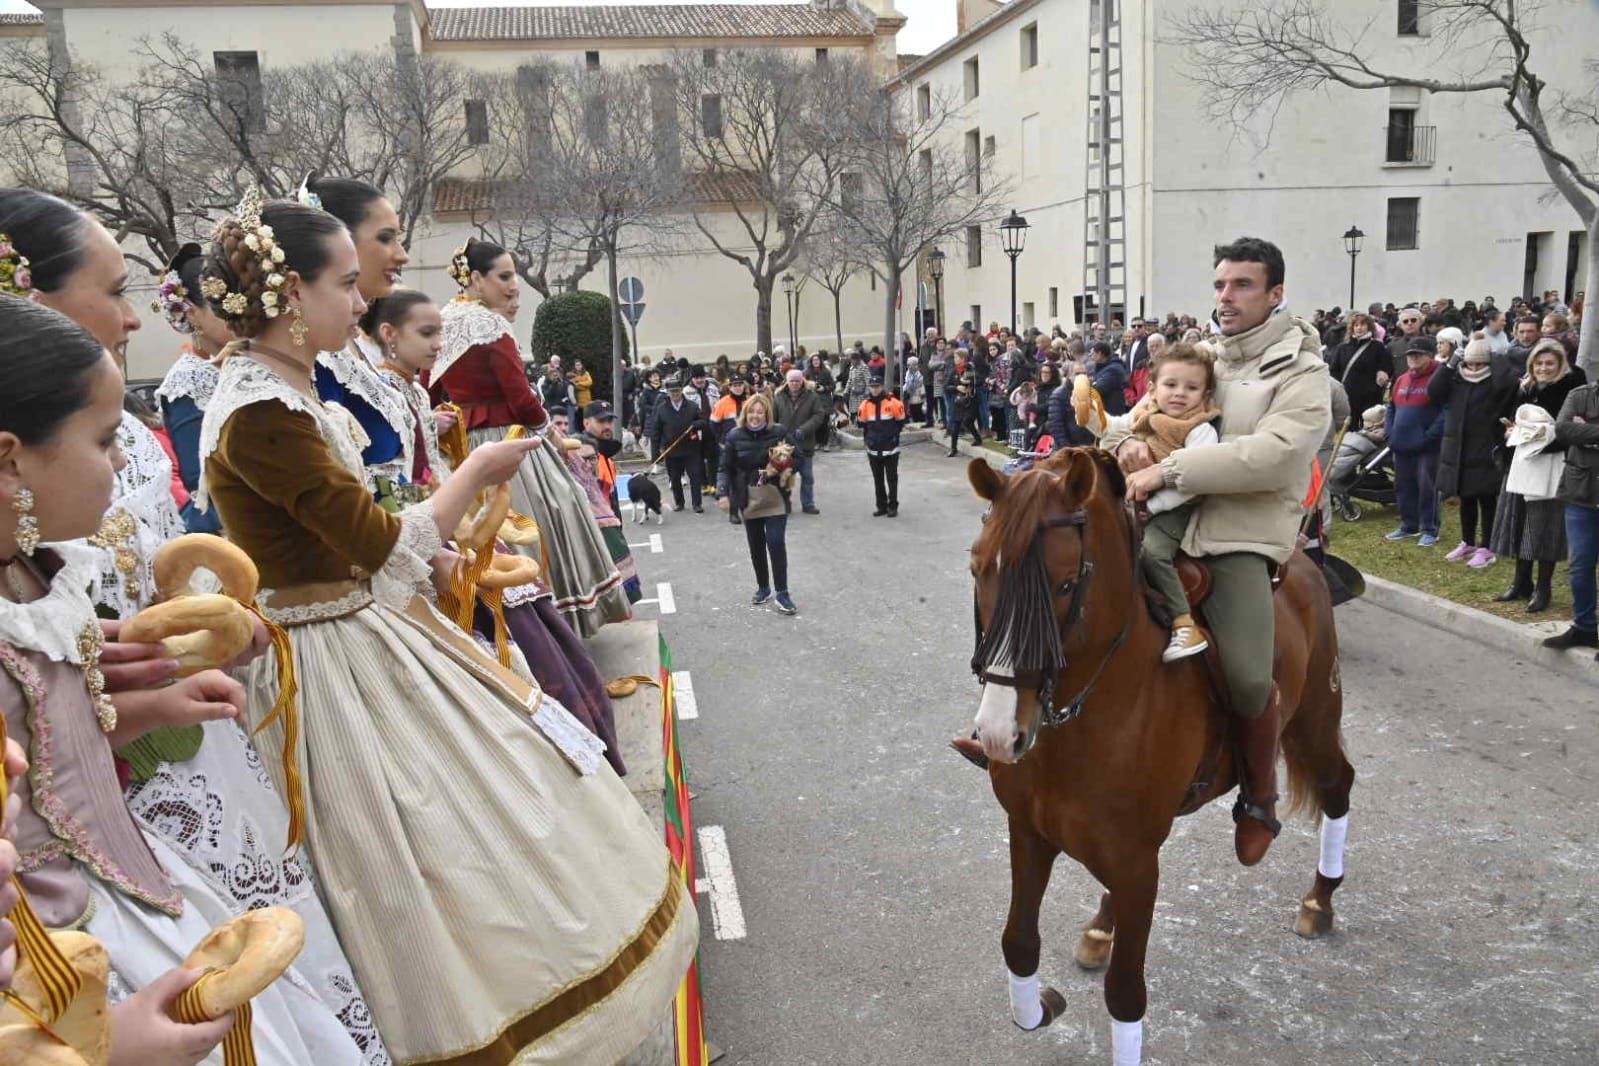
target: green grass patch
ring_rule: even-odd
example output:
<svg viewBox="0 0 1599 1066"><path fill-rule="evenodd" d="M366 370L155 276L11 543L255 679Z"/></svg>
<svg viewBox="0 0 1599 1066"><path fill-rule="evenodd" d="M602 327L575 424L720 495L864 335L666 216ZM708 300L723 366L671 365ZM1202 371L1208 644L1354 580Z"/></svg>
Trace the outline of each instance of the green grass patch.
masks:
<svg viewBox="0 0 1599 1066"><path fill-rule="evenodd" d="M1552 604L1548 611L1533 616L1525 611L1525 601L1498 604L1491 599L1506 590L1513 580L1514 562L1505 558L1480 571L1467 567L1464 561L1451 563L1444 558L1461 539L1457 504L1450 502L1445 505L1439 543L1433 548L1419 548L1415 539L1393 542L1383 540L1384 535L1400 526L1397 509L1361 502L1364 513L1360 521L1350 524L1335 516L1330 539L1330 550L1364 572L1459 603L1521 622L1570 619L1572 601L1564 562L1557 567L1552 589Z"/></svg>

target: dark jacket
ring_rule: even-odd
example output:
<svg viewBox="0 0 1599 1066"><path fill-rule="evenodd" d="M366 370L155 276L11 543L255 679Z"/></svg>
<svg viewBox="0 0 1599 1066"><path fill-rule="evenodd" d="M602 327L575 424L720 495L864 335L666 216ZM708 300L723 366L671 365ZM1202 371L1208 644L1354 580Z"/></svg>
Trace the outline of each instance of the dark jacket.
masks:
<svg viewBox="0 0 1599 1066"><path fill-rule="evenodd" d="M1497 495L1502 477L1495 461L1495 452L1503 440L1503 428L1498 422L1507 395L1515 390L1515 378L1504 363L1492 364L1487 379L1473 383L1464 379L1452 360L1433 374L1428 384L1428 395L1431 402L1445 408L1443 433L1436 486L1444 498Z"/></svg>
<svg viewBox="0 0 1599 1066"><path fill-rule="evenodd" d="M1396 325L1388 334L1387 345L1392 363L1390 370L1391 379L1395 381L1403 374L1408 371L1407 348L1413 337L1403 333Z"/></svg>
<svg viewBox="0 0 1599 1066"><path fill-rule="evenodd" d="M1555 431L1556 442L1566 447L1565 465L1557 497L1566 503L1586 507L1599 507L1599 385L1585 385L1569 393L1556 420ZM1580 423L1575 420L1580 417L1585 421Z"/></svg>
<svg viewBox="0 0 1599 1066"><path fill-rule="evenodd" d="M1114 416L1127 413L1128 409L1125 393L1129 380L1127 365L1118 357L1113 356L1091 371L1092 385L1102 398L1106 414Z"/></svg>
<svg viewBox="0 0 1599 1066"><path fill-rule="evenodd" d="M663 450L671 446L685 435L710 430L710 424L697 403L684 396L680 407L674 410L670 398L664 395L655 406L650 423L646 430L646 436L655 441L658 447ZM682 444L674 455L685 455L692 444L692 438Z"/></svg>
<svg viewBox="0 0 1599 1066"><path fill-rule="evenodd" d="M538 382L538 389L542 403L546 411L552 412L558 409L573 409L576 405L575 392L570 382L563 377L545 374Z"/></svg>
<svg viewBox="0 0 1599 1066"><path fill-rule="evenodd" d="M731 500L731 506L735 513L741 513L749 504L749 487L756 483L767 464L770 448L789 439L790 433L782 423L769 424L756 432L739 426L730 431L724 441L718 475L718 494ZM780 483L778 487L783 496L786 512L791 510L789 493L782 491Z"/></svg>
<svg viewBox="0 0 1599 1066"><path fill-rule="evenodd" d="M900 447L900 437L907 418L905 405L897 398L885 392L875 397L869 394L863 401L858 413L858 423L862 430L865 450L872 455L882 456L898 454Z"/></svg>
<svg viewBox="0 0 1599 1066"><path fill-rule="evenodd" d="M774 395L774 415L777 422L786 427L790 427L799 451L806 455L813 455L817 446L817 432L825 423L829 406L818 392L810 388L804 388L796 399L785 384L776 389Z"/></svg>
<svg viewBox="0 0 1599 1066"><path fill-rule="evenodd" d="M1385 386L1377 383L1376 376L1379 371L1388 374L1392 380L1390 353L1373 335L1361 340L1347 340L1334 349L1328 364L1330 375L1342 383L1348 396L1352 413L1350 424L1352 429L1359 429L1362 411L1382 402Z"/></svg>
<svg viewBox="0 0 1599 1066"><path fill-rule="evenodd" d="M1504 352L1502 357L1518 376L1524 375L1526 371L1526 364L1531 348L1524 346L1519 343L1513 342L1508 349Z"/></svg>
<svg viewBox="0 0 1599 1066"><path fill-rule="evenodd" d="M1071 401L1073 389L1065 384L1054 390L1049 399L1046 430L1053 439L1055 449L1077 446L1092 446L1096 440L1090 432L1076 423L1074 409Z"/></svg>
<svg viewBox="0 0 1599 1066"><path fill-rule="evenodd" d="M662 390L645 384L641 386L637 395L635 412L637 424L641 430L649 426L651 417L656 404L665 396Z"/></svg>
<svg viewBox="0 0 1599 1066"><path fill-rule="evenodd" d="M1407 371L1399 377L1393 389L1385 420L1386 438L1390 447L1395 453L1416 454L1427 452L1439 447L1444 431L1443 407L1431 400L1428 390L1430 380L1440 364L1430 363L1423 372Z"/></svg>

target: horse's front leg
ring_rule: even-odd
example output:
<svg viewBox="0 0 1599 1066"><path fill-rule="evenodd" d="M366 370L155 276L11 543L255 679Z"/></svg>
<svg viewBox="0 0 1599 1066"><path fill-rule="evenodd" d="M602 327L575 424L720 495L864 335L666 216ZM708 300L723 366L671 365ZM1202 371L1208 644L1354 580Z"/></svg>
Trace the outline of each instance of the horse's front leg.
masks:
<svg viewBox="0 0 1599 1066"><path fill-rule="evenodd" d="M1144 967L1158 885L1158 851L1152 850L1145 856L1130 856L1127 865L1106 881L1114 913L1114 946L1105 980L1105 1000L1112 1019L1113 1066L1140 1066L1142 1050L1143 1022L1147 1001Z"/></svg>
<svg viewBox="0 0 1599 1066"><path fill-rule="evenodd" d="M1007 967L1012 1017L1015 1024L1025 1030L1039 1029L1053 1021L1064 1010L1064 999L1055 988L1041 988L1038 974L1041 946L1038 921L1041 905L1059 849L1013 817L1009 825L1012 883L1010 907L1002 939L1002 949Z"/></svg>

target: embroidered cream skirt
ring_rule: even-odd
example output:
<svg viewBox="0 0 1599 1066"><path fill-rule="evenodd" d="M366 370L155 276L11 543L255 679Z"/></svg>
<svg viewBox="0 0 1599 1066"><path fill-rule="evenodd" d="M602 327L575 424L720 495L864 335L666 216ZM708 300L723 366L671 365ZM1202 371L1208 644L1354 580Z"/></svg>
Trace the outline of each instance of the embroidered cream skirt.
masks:
<svg viewBox="0 0 1599 1066"><path fill-rule="evenodd" d="M299 684L299 754L310 853L321 892L390 1054L398 1064L617 1063L660 1023L697 947L698 920L659 835L616 774L595 754L582 774L550 737L576 752L593 738L553 701L499 665L419 598L401 612L375 604L360 585L281 590L262 596L267 612L289 626ZM271 655L249 668L250 714L258 722L270 711L277 688ZM255 737L276 784L286 793L281 720ZM568 722L580 735L561 736Z"/></svg>
<svg viewBox="0 0 1599 1066"><path fill-rule="evenodd" d="M586 494L549 442L529 454L510 481L513 509L534 519L540 527L549 573L544 576L554 595L557 608L583 637L593 636L606 623L627 619L631 614L620 574L591 511ZM468 435L472 446L504 439L509 427L489 427L470 431ZM538 545L517 549L540 559Z"/></svg>

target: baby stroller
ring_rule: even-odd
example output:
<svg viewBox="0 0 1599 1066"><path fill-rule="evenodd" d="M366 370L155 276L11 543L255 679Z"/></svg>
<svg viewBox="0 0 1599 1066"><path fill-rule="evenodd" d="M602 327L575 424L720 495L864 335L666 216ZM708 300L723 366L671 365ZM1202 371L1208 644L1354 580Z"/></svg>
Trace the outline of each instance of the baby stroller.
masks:
<svg viewBox="0 0 1599 1066"><path fill-rule="evenodd" d="M1346 522L1355 522L1360 520L1364 513L1359 501L1392 507L1396 500L1395 486L1392 475L1392 462L1391 449L1385 445L1343 479L1335 479L1328 487L1333 510Z"/></svg>

